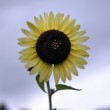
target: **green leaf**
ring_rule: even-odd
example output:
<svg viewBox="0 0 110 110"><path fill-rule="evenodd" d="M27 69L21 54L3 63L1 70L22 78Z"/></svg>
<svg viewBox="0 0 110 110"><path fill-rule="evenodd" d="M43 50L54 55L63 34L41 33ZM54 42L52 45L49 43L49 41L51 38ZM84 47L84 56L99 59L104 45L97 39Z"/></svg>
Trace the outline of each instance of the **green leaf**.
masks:
<svg viewBox="0 0 110 110"><path fill-rule="evenodd" d="M39 75L36 76L36 81L41 89L42 91L46 93L45 89L44 88L44 81L40 82L39 79Z"/></svg>
<svg viewBox="0 0 110 110"><path fill-rule="evenodd" d="M80 91L82 89L77 89L70 86L65 85L61 84L57 84L56 87L57 91L62 90L73 90Z"/></svg>

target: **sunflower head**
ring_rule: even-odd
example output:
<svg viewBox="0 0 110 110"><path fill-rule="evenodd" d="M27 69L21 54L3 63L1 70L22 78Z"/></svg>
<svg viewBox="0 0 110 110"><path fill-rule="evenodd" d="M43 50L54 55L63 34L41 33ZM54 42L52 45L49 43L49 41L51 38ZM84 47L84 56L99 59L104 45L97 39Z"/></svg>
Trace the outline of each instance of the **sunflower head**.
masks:
<svg viewBox="0 0 110 110"><path fill-rule="evenodd" d="M63 13L58 13L55 15L54 16L53 12L48 13L44 13L44 17L42 17L41 14L39 18L35 17L34 16L35 23L27 22L27 24L29 28L29 30L25 29L21 29L22 31L25 35L26 36L22 38L18 38L19 42L18 43L19 45L25 47L25 49L24 49L19 52L21 55L19 59L23 62L27 63L26 64L25 66L30 72L30 74L34 74L36 73L40 75L40 81L48 81L53 71L55 82L58 83L60 78L64 82L66 81L66 77L69 80L71 80L71 74L78 75L77 67L82 69L86 68L83 66L87 64L86 60L85 62L85 57L87 57L90 55L86 51L90 49L89 48L81 43L85 42L89 38L88 36L84 36L84 34L87 32L83 31L79 31L81 25L77 24L75 19L70 19L70 17L69 15L65 17Z"/></svg>

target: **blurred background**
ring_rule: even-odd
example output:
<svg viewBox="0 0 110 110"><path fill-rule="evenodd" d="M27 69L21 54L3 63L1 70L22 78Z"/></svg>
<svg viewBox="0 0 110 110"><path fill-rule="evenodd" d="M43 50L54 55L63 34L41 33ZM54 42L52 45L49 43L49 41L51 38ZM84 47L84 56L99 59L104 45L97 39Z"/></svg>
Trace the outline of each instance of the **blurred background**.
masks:
<svg viewBox="0 0 110 110"><path fill-rule="evenodd" d="M52 11L56 14L58 12L62 12L66 15L70 14L71 18L76 18L77 23L81 24L81 29L87 30L87 35L91 37L86 44L92 49L89 52L90 56L91 57L87 58L88 64L85 70L79 70L79 77L73 76L71 81L67 81L66 84L83 90L81 91L65 91L57 92L53 97L53 106L59 110L110 110L110 0L0 0L0 110L48 110L48 96L40 90L35 80L35 76L30 76L26 69L24 67L25 64L22 63L18 60L19 56L18 51L22 49L21 47L17 45L17 38L23 36L23 35L20 29L23 28L27 28L26 21L34 21L34 16L43 15L44 12L48 12ZM52 86L54 87L54 81L52 76L50 81Z"/></svg>

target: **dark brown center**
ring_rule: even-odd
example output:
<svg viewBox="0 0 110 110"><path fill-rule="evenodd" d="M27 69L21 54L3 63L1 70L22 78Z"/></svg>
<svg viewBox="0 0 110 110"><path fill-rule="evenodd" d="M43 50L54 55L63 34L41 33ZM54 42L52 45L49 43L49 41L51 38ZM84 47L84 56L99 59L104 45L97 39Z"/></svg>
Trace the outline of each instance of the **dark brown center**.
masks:
<svg viewBox="0 0 110 110"><path fill-rule="evenodd" d="M41 34L36 43L36 51L39 57L45 62L51 64L57 64L62 62L66 59L70 52L71 46L70 40L69 39L65 33L64 35L64 33L57 30L48 30Z"/></svg>

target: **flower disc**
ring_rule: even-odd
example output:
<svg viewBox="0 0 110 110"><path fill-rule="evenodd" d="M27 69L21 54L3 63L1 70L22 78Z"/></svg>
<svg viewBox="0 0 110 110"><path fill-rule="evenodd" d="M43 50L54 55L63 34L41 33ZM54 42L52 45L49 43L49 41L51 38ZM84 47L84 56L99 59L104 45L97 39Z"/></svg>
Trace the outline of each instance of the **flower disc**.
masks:
<svg viewBox="0 0 110 110"><path fill-rule="evenodd" d="M50 64L56 64L60 63L65 60L70 52L70 50L71 46L70 41L66 34L65 34L62 32L55 30L48 30L41 34L37 41L36 46L36 50L39 57L44 61Z"/></svg>

